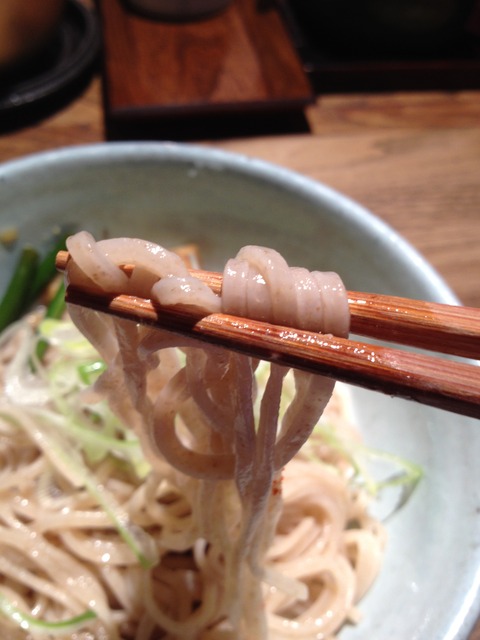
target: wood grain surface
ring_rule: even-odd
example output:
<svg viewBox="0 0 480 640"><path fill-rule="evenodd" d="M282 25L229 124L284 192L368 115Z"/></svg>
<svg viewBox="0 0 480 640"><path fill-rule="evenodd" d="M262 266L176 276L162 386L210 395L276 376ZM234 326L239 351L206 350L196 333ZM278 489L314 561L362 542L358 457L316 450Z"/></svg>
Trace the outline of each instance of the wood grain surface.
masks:
<svg viewBox="0 0 480 640"><path fill-rule="evenodd" d="M320 180L358 200L399 231L427 257L466 304L480 307L480 252L478 246L480 238L480 91L451 93L412 93L372 95L325 96L307 110L311 133L307 135L289 135L220 141L217 146L273 161ZM77 100L50 117L31 126L0 136L0 161L6 161L31 153L68 145L101 141L105 139L100 80L96 78ZM480 622L470 636L469 640L480 640Z"/></svg>
<svg viewBox="0 0 480 640"><path fill-rule="evenodd" d="M303 106L314 97L299 58L276 11L269 7L259 11L254 0L234 1L226 10L200 21L188 22L169 22L150 20L128 10L120 0L99 0L104 40L104 64L107 117L114 119L137 119L194 114L200 112L213 112L221 113L227 109L252 109Z"/></svg>

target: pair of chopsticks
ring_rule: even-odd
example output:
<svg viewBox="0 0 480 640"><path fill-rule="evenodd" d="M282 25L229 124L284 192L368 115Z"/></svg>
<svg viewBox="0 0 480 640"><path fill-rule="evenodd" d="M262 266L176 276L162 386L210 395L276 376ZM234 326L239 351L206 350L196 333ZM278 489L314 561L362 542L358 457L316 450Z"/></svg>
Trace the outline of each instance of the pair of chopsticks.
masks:
<svg viewBox="0 0 480 640"><path fill-rule="evenodd" d="M463 415L480 418L480 368L474 364L437 356L325 335L223 314L212 314L204 317L185 309L161 307L152 301L122 294L110 296L70 287L66 291L67 302L195 338L257 358L327 376L365 388L408 399ZM352 333L371 338L473 359L480 359L480 310L369 293L348 292ZM192 269L193 274L205 282L217 293L221 292L222 274ZM58 269L64 271L69 258L68 252L58 252L56 263ZM133 266L125 265L121 268L130 273Z"/></svg>

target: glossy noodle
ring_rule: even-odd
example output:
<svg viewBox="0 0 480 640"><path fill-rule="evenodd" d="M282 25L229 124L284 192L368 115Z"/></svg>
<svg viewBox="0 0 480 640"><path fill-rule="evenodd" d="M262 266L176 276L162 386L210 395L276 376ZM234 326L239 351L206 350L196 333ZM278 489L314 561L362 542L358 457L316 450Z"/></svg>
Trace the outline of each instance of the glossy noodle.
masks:
<svg viewBox="0 0 480 640"><path fill-rule="evenodd" d="M17 324L4 335L0 350L4 390L0 408L1 501L0 526L0 626L4 638L56 636L81 639L192 640L322 639L334 637L344 624L358 620L357 604L377 576L383 556L384 530L369 514L367 495L351 482L352 466L327 440L306 441L318 423L335 423L338 437L354 438L343 393L329 379L262 363L232 352L71 305L68 314L87 342L67 320L54 326L42 324L51 342L48 362L30 364L37 336L30 319ZM221 298L191 275L179 257L155 244L135 239L96 241L84 231L70 238L67 281L115 293L128 293L158 300L163 305L192 305L207 313L220 311L343 336L348 334L348 303L339 276L289 268L278 252L260 247L245 247L226 265ZM117 265L135 264L130 278Z"/></svg>

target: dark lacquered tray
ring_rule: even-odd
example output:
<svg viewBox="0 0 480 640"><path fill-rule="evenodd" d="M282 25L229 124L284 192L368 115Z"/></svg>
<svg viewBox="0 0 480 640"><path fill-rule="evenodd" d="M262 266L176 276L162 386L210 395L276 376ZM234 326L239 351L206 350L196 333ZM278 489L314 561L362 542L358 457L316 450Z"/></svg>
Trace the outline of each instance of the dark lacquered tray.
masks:
<svg viewBox="0 0 480 640"><path fill-rule="evenodd" d="M313 92L282 19L275 6L267 2L265 6L255 0L233 0L226 10L201 20L180 23L149 19L133 12L120 0L99 0L104 49L103 69L106 121L111 138L145 137L160 138L208 138L246 131L265 134L276 120L285 125L289 116L300 111L313 97Z"/></svg>

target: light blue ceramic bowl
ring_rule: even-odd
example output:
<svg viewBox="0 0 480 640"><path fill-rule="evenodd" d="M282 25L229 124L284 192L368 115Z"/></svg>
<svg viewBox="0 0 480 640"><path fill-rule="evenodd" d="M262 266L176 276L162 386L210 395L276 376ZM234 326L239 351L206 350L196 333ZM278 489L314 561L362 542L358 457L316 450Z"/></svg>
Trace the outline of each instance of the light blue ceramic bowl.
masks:
<svg viewBox="0 0 480 640"><path fill-rule="evenodd" d="M218 268L244 244L268 245L280 250L291 264L338 271L349 289L374 291L453 303L455 296L420 255L390 228L356 203L320 184L265 162L204 148L158 143L122 143L67 148L25 158L0 166L0 227L17 226L21 243L40 242L58 222L73 222L97 235L128 235L148 238L166 246L195 241L200 247L207 268ZM478 614L480 570L480 430L476 421L355 388L353 395L358 422L368 443L406 457L423 466L425 478L409 503L389 524L389 543L383 572L361 606L365 618L358 626L343 629L341 640L465 640ZM0 249L0 290L5 287L16 253Z"/></svg>

